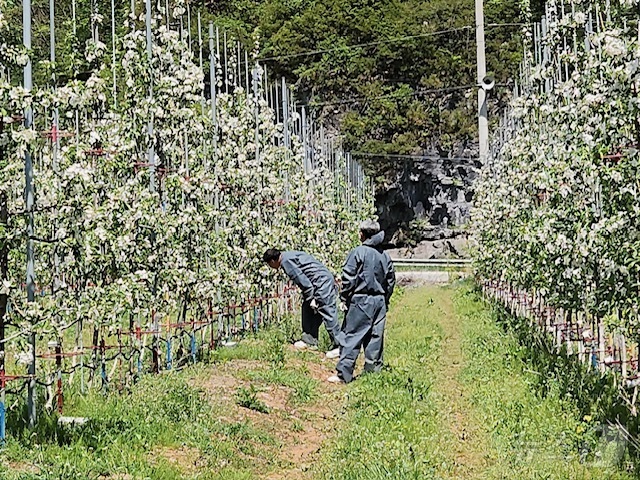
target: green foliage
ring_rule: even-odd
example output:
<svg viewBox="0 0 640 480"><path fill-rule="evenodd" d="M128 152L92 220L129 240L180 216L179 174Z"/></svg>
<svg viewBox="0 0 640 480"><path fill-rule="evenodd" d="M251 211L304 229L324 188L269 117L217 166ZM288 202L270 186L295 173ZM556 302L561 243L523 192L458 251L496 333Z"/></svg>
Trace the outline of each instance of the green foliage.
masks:
<svg viewBox="0 0 640 480"><path fill-rule="evenodd" d="M269 330L265 338L266 342L266 357L270 362L274 368L283 368L286 362L286 357L285 346L299 338L301 333L300 313L294 311L290 314L283 317L273 328Z"/></svg>
<svg viewBox="0 0 640 480"><path fill-rule="evenodd" d="M235 395L237 404L242 407L257 411L263 413L269 413L269 409L267 405L259 399L257 395L258 393L254 385L250 385L249 388L242 387L238 388Z"/></svg>
<svg viewBox="0 0 640 480"><path fill-rule="evenodd" d="M284 366L286 362L285 342L282 335L271 335L267 340L266 357L274 368L280 368Z"/></svg>
<svg viewBox="0 0 640 480"><path fill-rule="evenodd" d="M236 345L231 347L223 347L213 350L211 358L214 363L222 363L236 359L257 360L263 360L265 353L264 343L262 340L262 331L256 339L244 339Z"/></svg>
<svg viewBox="0 0 640 480"><path fill-rule="evenodd" d="M290 366L286 368L271 368L252 371L247 374L248 378L253 381L259 381L284 386L292 389L289 398L290 403L298 405L308 403L318 398L318 382L311 377L307 368L298 369Z"/></svg>
<svg viewBox="0 0 640 480"><path fill-rule="evenodd" d="M285 342L292 342L299 339L302 331L301 328L300 311L294 311L280 319L276 325L274 325L276 331L270 332L270 335L276 334Z"/></svg>
<svg viewBox="0 0 640 480"><path fill-rule="evenodd" d="M474 30L470 28L439 35L430 35L436 31L474 25L474 7L472 2L452 1L383 0L355 1L348 0L310 1L269 0L249 6L240 0L226 2L216 12L219 19L233 19L246 37L254 28L260 33L263 57L277 57L268 61L270 69L295 81L300 95L309 99L313 111L322 115L340 114L342 127L348 147L354 151L404 154L415 153L434 145L445 150L457 142L472 140L475 136L475 94L476 57ZM511 79L521 56L521 46L517 26L487 29L487 50L488 70L494 73L499 84ZM486 23L518 22L520 18L518 3L514 1L490 1L485 6ZM383 173L388 164L370 165L373 175ZM504 90L498 89L492 99L500 101L504 96ZM320 51L316 54L305 55L310 51Z"/></svg>

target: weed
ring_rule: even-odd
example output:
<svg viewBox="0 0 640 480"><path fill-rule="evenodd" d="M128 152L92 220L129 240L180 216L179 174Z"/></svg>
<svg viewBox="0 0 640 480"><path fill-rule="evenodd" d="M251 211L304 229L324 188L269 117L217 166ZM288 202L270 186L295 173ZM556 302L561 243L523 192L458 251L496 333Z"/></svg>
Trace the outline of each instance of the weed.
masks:
<svg viewBox="0 0 640 480"><path fill-rule="evenodd" d="M258 398L257 395L258 392L254 386L251 384L249 388L241 387L237 389L235 396L236 402L239 406L260 412L268 414L270 411L267 405Z"/></svg>
<svg viewBox="0 0 640 480"><path fill-rule="evenodd" d="M283 386L291 389L291 394L288 400L294 404L302 404L307 403L317 398L317 386L318 382L309 376L307 371L299 371L293 368L273 368L269 369L263 369L250 371L246 374L249 380L260 381Z"/></svg>
<svg viewBox="0 0 640 480"><path fill-rule="evenodd" d="M274 330L278 331L282 338L285 343L289 342L289 343L299 339L302 331L301 330L300 314L290 314L292 315L287 315L278 322L275 326Z"/></svg>
<svg viewBox="0 0 640 480"><path fill-rule="evenodd" d="M265 357L271 364L275 368L282 368L286 363L286 356L284 335L280 334L280 332L273 332L273 334L268 337L266 343L266 352Z"/></svg>
<svg viewBox="0 0 640 480"><path fill-rule="evenodd" d="M302 432L304 431L304 427L302 423L299 420L295 419L294 419L291 425L291 431L297 433Z"/></svg>

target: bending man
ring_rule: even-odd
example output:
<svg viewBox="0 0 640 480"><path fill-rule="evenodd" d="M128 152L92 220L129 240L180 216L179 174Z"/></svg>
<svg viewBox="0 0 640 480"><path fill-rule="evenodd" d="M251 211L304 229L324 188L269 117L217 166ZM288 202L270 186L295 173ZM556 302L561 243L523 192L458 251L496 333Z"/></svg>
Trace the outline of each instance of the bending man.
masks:
<svg viewBox="0 0 640 480"><path fill-rule="evenodd" d="M360 237L362 244L351 251L343 268L341 297L347 308L340 353L340 358L336 368L338 373L327 380L333 383L349 382L353 380L354 367L361 348L364 348L365 360L364 371L369 372L379 372L383 363L383 340L387 308L395 286L395 274L392 262L387 253L382 251L380 246L384 238L384 233L377 222L369 220L360 224Z"/></svg>
<svg viewBox="0 0 640 480"><path fill-rule="evenodd" d="M339 354L339 344L340 330L337 311L337 288L332 274L326 267L312 256L304 252L298 251L288 251L282 252L276 249L268 249L263 256L263 260L272 268L277 269L281 267L288 276L300 289L303 297L302 310L302 328L303 332L301 340L293 344L297 348L306 348L317 349L320 325L324 322L326 328L333 345L332 349L326 353L328 358L337 358Z"/></svg>

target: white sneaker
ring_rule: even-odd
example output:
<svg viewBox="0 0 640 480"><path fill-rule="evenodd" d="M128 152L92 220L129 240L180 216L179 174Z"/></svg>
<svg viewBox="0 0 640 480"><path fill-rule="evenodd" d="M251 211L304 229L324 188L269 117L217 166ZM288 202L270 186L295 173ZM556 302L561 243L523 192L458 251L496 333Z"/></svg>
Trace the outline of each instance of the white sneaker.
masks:
<svg viewBox="0 0 640 480"><path fill-rule="evenodd" d="M343 379L336 375L334 375L327 378L328 383L341 384L345 383Z"/></svg>
<svg viewBox="0 0 640 480"><path fill-rule="evenodd" d="M301 340L298 341L293 344L294 348L302 350L306 349L313 350L317 350L318 348L317 346L308 344L305 342Z"/></svg>
<svg viewBox="0 0 640 480"><path fill-rule="evenodd" d="M336 359L340 357L340 348L336 348L326 352L326 358L331 359Z"/></svg>

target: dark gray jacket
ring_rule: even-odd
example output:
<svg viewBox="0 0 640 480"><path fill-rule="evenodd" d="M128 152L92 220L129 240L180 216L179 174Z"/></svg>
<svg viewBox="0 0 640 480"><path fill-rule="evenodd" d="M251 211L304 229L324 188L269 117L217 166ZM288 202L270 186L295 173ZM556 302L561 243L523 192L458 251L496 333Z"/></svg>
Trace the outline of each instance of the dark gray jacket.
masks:
<svg viewBox="0 0 640 480"><path fill-rule="evenodd" d="M384 238L384 232L381 231L350 252L343 268L341 297L344 302L349 304L353 296L361 294L368 295L383 295L388 304L395 286L395 271L391 260L388 254L379 248Z"/></svg>
<svg viewBox="0 0 640 480"><path fill-rule="evenodd" d="M329 298L333 295L335 303L335 283L334 278L330 271L320 262L312 256L304 252L298 251L287 251L281 253L281 266L290 279L301 289L304 301L310 301L314 298L317 300L323 300Z"/></svg>

